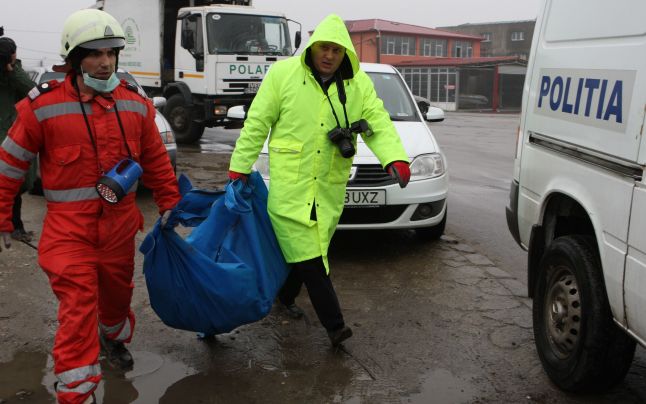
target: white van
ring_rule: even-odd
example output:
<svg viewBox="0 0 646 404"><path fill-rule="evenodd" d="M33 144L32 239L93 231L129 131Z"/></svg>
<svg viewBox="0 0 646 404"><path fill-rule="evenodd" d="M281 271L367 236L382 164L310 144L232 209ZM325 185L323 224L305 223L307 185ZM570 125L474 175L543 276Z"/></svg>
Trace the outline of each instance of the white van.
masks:
<svg viewBox="0 0 646 404"><path fill-rule="evenodd" d="M635 343L646 344L646 139L643 134L646 105L646 2L639 0L612 2L601 0L545 0L537 19L523 95L523 101L507 219L510 231L521 247L528 250L528 291L533 300L533 322L536 347L546 372L556 385L567 391L602 391L619 383L628 371L635 351Z"/></svg>

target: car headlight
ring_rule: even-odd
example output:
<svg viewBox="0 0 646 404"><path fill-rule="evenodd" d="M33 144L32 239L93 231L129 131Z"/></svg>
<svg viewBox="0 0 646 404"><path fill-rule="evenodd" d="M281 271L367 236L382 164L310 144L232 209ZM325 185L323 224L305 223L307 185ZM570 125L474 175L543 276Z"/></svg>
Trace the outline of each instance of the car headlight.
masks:
<svg viewBox="0 0 646 404"><path fill-rule="evenodd" d="M438 153L429 154L421 155L413 159L412 163L410 165L411 176L410 180L414 181L433 178L443 175L446 170L442 155Z"/></svg>
<svg viewBox="0 0 646 404"><path fill-rule="evenodd" d="M263 179L267 180L270 178L269 167L269 155L264 153L261 153L256 161L254 165L254 169L260 173L263 178Z"/></svg>

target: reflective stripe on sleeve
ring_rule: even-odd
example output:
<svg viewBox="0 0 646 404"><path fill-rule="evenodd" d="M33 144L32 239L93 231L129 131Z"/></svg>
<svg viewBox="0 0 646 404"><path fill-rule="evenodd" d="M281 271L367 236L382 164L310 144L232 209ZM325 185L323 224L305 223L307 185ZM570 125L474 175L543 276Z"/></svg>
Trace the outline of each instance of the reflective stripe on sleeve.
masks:
<svg viewBox="0 0 646 404"><path fill-rule="evenodd" d="M63 385L67 385L83 381L91 377L100 375L101 369L99 364L93 364L95 365L90 365L72 369L56 374L56 376L60 381ZM58 390L62 389L61 388L61 384L58 384Z"/></svg>
<svg viewBox="0 0 646 404"><path fill-rule="evenodd" d="M147 115L147 109L145 105L140 102L131 100L117 100L116 102L118 111L126 111L138 113L144 117L148 116ZM115 110L110 110L111 113Z"/></svg>
<svg viewBox="0 0 646 404"><path fill-rule="evenodd" d="M20 160L25 161L30 161L37 155L15 143L8 135L2 143L1 146L7 153Z"/></svg>
<svg viewBox="0 0 646 404"><path fill-rule="evenodd" d="M62 103L54 104L41 107L33 111L38 121L41 122L47 119L53 118L59 116L69 114L82 114L81 105L77 102L64 102ZM91 104L87 103L83 103L86 115L92 115L92 109Z"/></svg>
<svg viewBox="0 0 646 404"><path fill-rule="evenodd" d="M24 177L27 170L23 170L19 168L12 166L1 160L0 161L0 174L4 175L4 176L18 180L22 179Z"/></svg>

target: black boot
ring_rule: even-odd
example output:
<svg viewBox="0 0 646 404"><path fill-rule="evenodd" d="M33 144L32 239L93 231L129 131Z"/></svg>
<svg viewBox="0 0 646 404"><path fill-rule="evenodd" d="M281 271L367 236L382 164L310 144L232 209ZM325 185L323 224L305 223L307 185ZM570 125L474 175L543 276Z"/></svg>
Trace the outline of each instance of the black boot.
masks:
<svg viewBox="0 0 646 404"><path fill-rule="evenodd" d="M349 338L353 335L351 328L347 326L343 326L343 327L337 330L333 331L328 331L328 335L332 344L332 346L336 347L340 345L344 341Z"/></svg>
<svg viewBox="0 0 646 404"><path fill-rule="evenodd" d="M99 334L102 351L106 356L109 362L122 370L128 370L132 369L134 362L131 354L125 346L123 342L107 339L101 333Z"/></svg>
<svg viewBox="0 0 646 404"><path fill-rule="evenodd" d="M282 304L282 306L286 312L289 316L295 319L299 319L303 317L304 313L302 309L294 303L293 303L289 305Z"/></svg>

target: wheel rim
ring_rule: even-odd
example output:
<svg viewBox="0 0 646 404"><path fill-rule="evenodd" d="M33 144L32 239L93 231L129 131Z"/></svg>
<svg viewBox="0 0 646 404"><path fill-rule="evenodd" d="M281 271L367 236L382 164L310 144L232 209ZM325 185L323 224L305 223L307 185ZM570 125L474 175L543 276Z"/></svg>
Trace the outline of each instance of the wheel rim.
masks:
<svg viewBox="0 0 646 404"><path fill-rule="evenodd" d="M188 120L186 110L184 107L176 107L171 111L169 120L172 126L176 131L183 132L186 128L188 124Z"/></svg>
<svg viewBox="0 0 646 404"><path fill-rule="evenodd" d="M564 266L552 267L552 275L547 286L547 294L544 305L545 320L548 340L552 350L558 358L564 359L571 355L577 348L580 338L581 315L580 292L575 276L569 267Z"/></svg>

